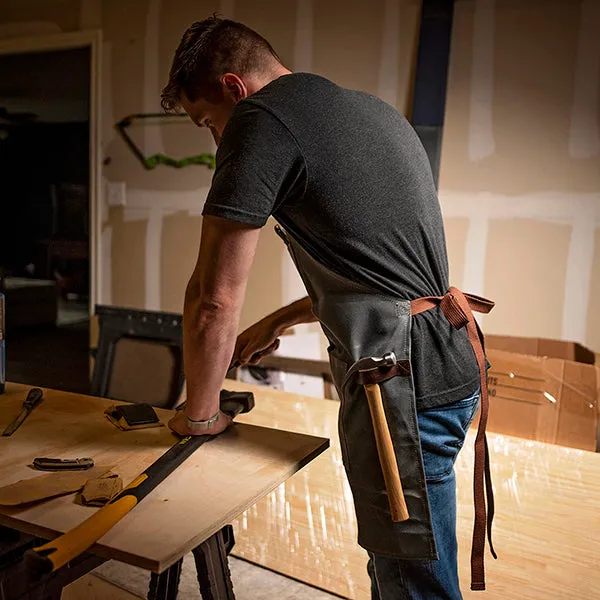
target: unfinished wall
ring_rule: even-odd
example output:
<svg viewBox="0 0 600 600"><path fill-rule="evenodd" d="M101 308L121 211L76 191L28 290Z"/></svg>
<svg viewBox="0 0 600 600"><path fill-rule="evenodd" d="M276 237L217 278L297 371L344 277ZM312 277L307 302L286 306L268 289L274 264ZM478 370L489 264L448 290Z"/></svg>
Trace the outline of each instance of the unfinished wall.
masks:
<svg viewBox="0 0 600 600"><path fill-rule="evenodd" d="M440 196L446 221L452 283L493 298L498 308L482 321L488 332L571 338L600 350L600 326L594 306L599 302L600 244L597 227L600 216L600 92L600 3L594 0L457 0L440 182ZM286 65L294 70L318 72L344 85L375 93L409 114L420 3L416 0L375 0L367 6L357 0L220 0L181 0L172 5L160 0L53 0L5 0L0 18L0 33L101 28L103 32L102 140L105 182L126 182L126 206L107 208L103 225L103 263L102 302L180 312L186 281L196 258L201 226L201 212L212 174L204 167L144 169L114 132L113 124L128 113L156 111L173 52L186 25L215 11L243 21L270 39ZM303 293L301 283L270 223L263 231L242 317L243 327ZM134 127L130 130L145 152L182 156L215 150L208 133L184 122L173 125ZM537 302L522 308L525 292Z"/></svg>
<svg viewBox="0 0 600 600"><path fill-rule="evenodd" d="M492 313L482 320L486 332L575 339L597 349L600 345L600 329L593 305L597 303L598 249L594 250L600 218L600 36L600 3L594 0L501 0L461 0L456 6L439 195L447 222L467 218L468 224L462 241L455 235L448 241L451 260L464 256L463 270L453 268L454 283L473 293L488 295L498 304Z"/></svg>

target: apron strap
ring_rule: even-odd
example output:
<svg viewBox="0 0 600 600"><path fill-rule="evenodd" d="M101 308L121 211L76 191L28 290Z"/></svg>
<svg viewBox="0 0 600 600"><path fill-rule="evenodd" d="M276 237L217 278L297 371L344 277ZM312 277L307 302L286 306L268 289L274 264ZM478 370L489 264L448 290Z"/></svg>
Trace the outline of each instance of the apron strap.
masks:
<svg viewBox="0 0 600 600"><path fill-rule="evenodd" d="M437 306L441 308L448 321L457 329L465 327L479 366L481 398L481 410L479 424L475 442L474 471L474 504L475 514L471 558L471 590L485 590L484 557L487 523L487 534L491 552L494 558L497 558L492 542L492 524L494 513L494 502L487 441L485 432L489 409L486 364L483 335L473 315L473 311L487 314L494 306L493 302L484 298L464 293L455 287L450 287L446 295L437 297L433 296L421 298L411 301L411 314L414 316Z"/></svg>

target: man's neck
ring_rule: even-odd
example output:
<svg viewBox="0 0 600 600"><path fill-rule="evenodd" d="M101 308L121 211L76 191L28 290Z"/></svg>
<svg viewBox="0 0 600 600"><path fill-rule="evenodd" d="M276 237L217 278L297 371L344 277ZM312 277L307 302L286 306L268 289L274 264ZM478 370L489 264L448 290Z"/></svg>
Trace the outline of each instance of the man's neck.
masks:
<svg viewBox="0 0 600 600"><path fill-rule="evenodd" d="M267 73L252 77L246 83L249 94L250 95L258 91L264 87L282 76L291 74L293 72L282 65L279 64Z"/></svg>

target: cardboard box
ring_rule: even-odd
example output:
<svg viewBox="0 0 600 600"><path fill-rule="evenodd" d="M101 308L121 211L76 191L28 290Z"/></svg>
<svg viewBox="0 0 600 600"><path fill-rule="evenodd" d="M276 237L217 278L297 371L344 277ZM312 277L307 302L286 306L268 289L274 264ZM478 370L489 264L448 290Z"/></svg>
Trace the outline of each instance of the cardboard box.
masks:
<svg viewBox="0 0 600 600"><path fill-rule="evenodd" d="M488 381L490 398L489 431L566 446L595 451L598 419L598 391L600 380L600 370L592 365L562 359L522 354L487 348L487 355L491 365Z"/></svg>
<svg viewBox="0 0 600 600"><path fill-rule="evenodd" d="M533 338L485 334L486 349L492 349L531 355L538 356L545 356L594 365L596 360L596 355L593 351L578 343L544 338Z"/></svg>

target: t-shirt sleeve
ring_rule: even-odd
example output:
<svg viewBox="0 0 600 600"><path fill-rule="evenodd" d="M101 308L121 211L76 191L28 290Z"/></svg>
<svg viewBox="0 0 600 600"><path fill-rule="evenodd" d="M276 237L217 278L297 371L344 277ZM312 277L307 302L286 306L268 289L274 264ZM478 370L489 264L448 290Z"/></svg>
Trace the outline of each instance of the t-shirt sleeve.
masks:
<svg viewBox="0 0 600 600"><path fill-rule="evenodd" d="M222 217L258 227L262 227L281 204L303 193L306 177L305 161L294 137L278 118L265 109L248 103L237 107L225 129L216 154L216 168L209 193L202 214Z"/></svg>

